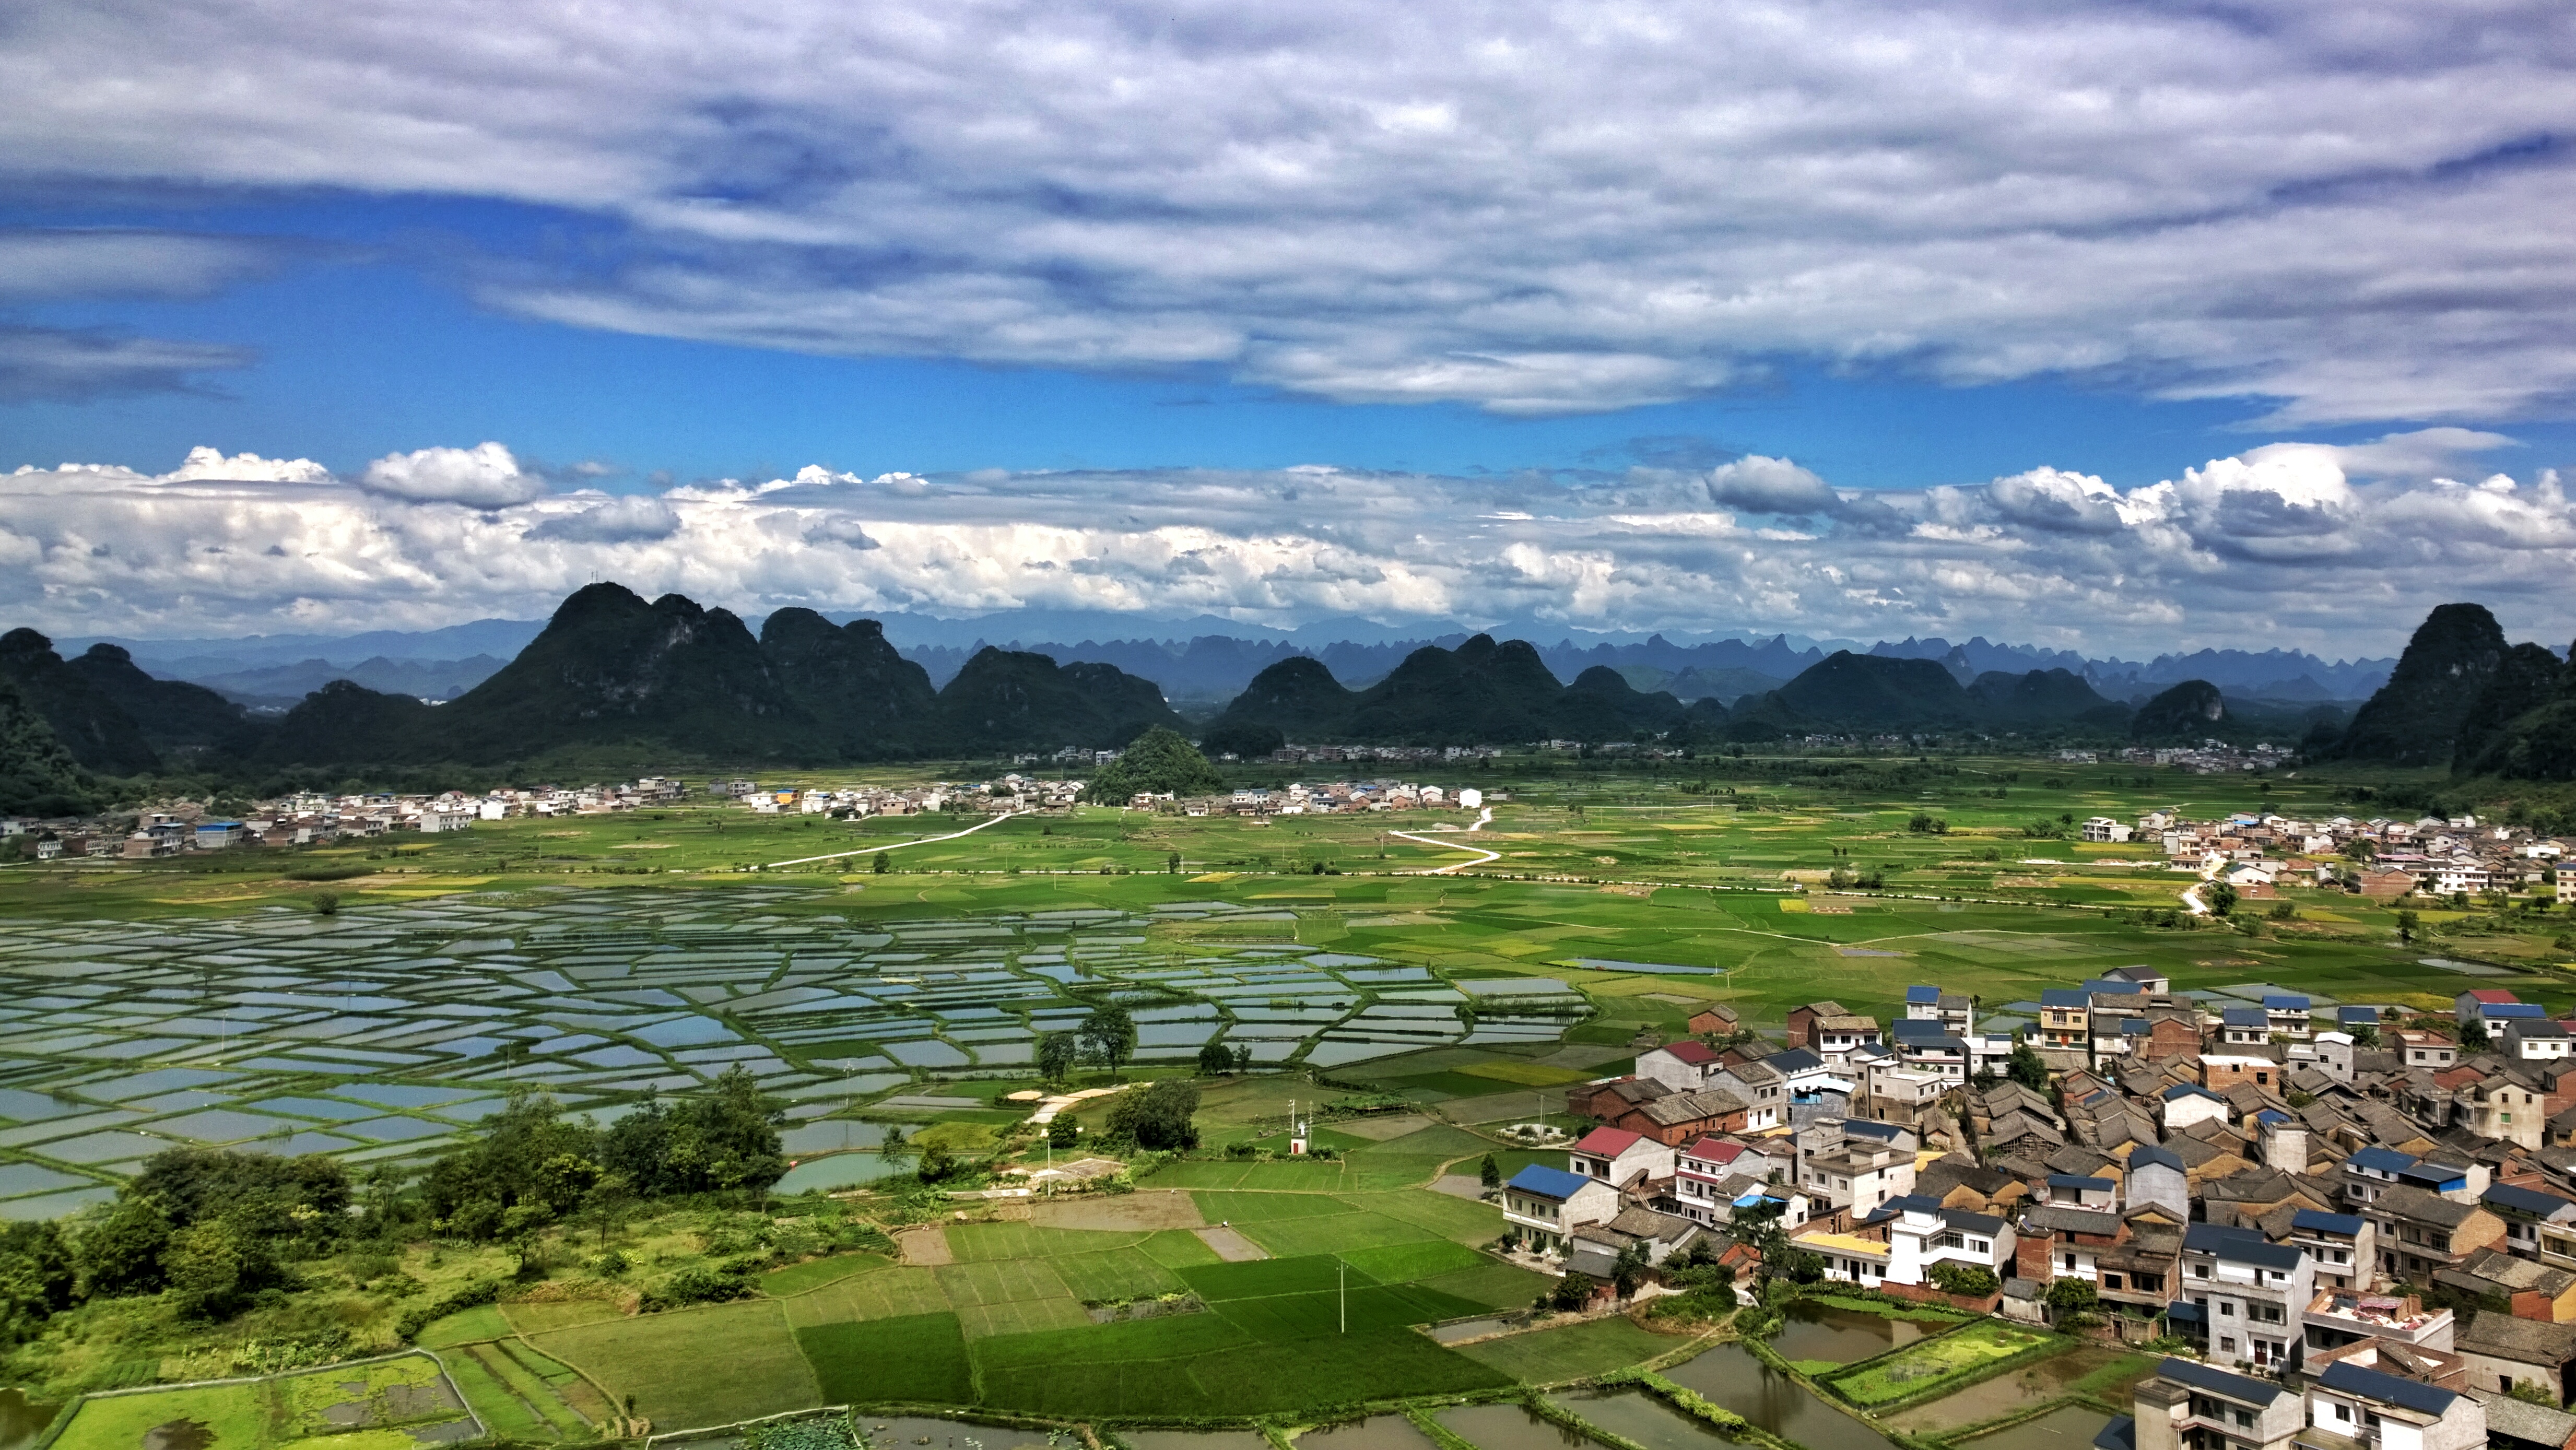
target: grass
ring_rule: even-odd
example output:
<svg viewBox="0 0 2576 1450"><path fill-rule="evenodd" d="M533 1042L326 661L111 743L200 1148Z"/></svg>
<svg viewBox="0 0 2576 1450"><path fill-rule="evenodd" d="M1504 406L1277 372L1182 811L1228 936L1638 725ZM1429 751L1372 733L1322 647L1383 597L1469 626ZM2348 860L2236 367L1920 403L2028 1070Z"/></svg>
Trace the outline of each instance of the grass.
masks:
<svg viewBox="0 0 2576 1450"><path fill-rule="evenodd" d="M1539 1293L1553 1288L1554 1278L1508 1264L1488 1261L1478 1267L1430 1277L1419 1281L1422 1286L1471 1301L1487 1309L1527 1307Z"/></svg>
<svg viewBox="0 0 2576 1450"><path fill-rule="evenodd" d="M422 1348L441 1349L456 1345L500 1338L515 1332L498 1306L484 1305L457 1312L438 1319L422 1330L416 1341Z"/></svg>
<svg viewBox="0 0 2576 1450"><path fill-rule="evenodd" d="M1414 1244L1436 1237L1429 1229L1385 1215L1353 1212L1324 1218L1282 1220L1237 1227L1240 1232L1277 1256L1288 1257L1317 1254L1346 1253L1353 1249Z"/></svg>
<svg viewBox="0 0 2576 1450"><path fill-rule="evenodd" d="M814 1375L789 1328L782 1304L770 1301L750 1301L569 1328L533 1337L541 1351L587 1372L617 1396L633 1395L637 1411L662 1431L711 1426L821 1403Z"/></svg>
<svg viewBox="0 0 2576 1450"><path fill-rule="evenodd" d="M935 1270L937 1281L953 1306L961 1310L972 1307L1029 1300L1070 1297L1064 1282L1045 1259L1017 1259L948 1265Z"/></svg>
<svg viewBox="0 0 2576 1450"><path fill-rule="evenodd" d="M1823 1381L1844 1398L1864 1408L1920 1396L1937 1383L1967 1375L1991 1363L2054 1343L2072 1347L2073 1341L2038 1330L2010 1326L1994 1320L1981 1320L1949 1333L1919 1340L1901 1349L1861 1363Z"/></svg>
<svg viewBox="0 0 2576 1450"><path fill-rule="evenodd" d="M1193 1316L980 1342L975 1349L984 1405L1053 1415L1145 1417L1246 1416L1298 1412L1374 1398L1467 1392L1504 1386L1509 1379L1405 1329L1362 1330L1294 1341L1257 1341L1216 1316Z"/></svg>
<svg viewBox="0 0 2576 1450"><path fill-rule="evenodd" d="M888 1267L892 1261L880 1255L869 1253L853 1253L812 1260L770 1272L762 1277L762 1289L774 1297L784 1297L801 1293L860 1274Z"/></svg>
<svg viewBox="0 0 2576 1450"><path fill-rule="evenodd" d="M1449 1273L1474 1270L1495 1262L1474 1250L1447 1240L1437 1240L1394 1244L1345 1251L1338 1256L1373 1279L1383 1283L1422 1280Z"/></svg>
<svg viewBox="0 0 2576 1450"><path fill-rule="evenodd" d="M1073 1255L1053 1260L1052 1267L1070 1295L1086 1302L1121 1300L1179 1291L1185 1286L1179 1276L1140 1249L1128 1249ZM1193 1243L1199 1243L1195 1235L1189 1236Z"/></svg>
<svg viewBox="0 0 2576 1450"><path fill-rule="evenodd" d="M1213 1304L1229 1300L1336 1290L1346 1282L1365 1285L1371 1281L1363 1271L1346 1273L1343 1263L1331 1255L1319 1254L1310 1256L1207 1265L1179 1270L1179 1275L1199 1296Z"/></svg>
<svg viewBox="0 0 2576 1450"><path fill-rule="evenodd" d="M1552 1384L1591 1377L1647 1360L1675 1348L1677 1340L1646 1331L1623 1317L1612 1317L1474 1342L1460 1347L1457 1352L1524 1384Z"/></svg>
<svg viewBox="0 0 2576 1450"><path fill-rule="evenodd" d="M974 1401L974 1376L959 1315L926 1314L862 1322L819 1326L798 1331L797 1342L813 1365L824 1403L864 1403L902 1401L966 1404Z"/></svg>
<svg viewBox="0 0 2576 1450"><path fill-rule="evenodd" d="M497 1371L480 1355L468 1349L450 1356L452 1379L465 1401L493 1434L504 1439L552 1439L542 1416L507 1385Z"/></svg>
<svg viewBox="0 0 2576 1450"><path fill-rule="evenodd" d="M504 1341L468 1351L486 1363L519 1398L533 1407L558 1438L585 1438L591 1429L587 1421L565 1404L554 1388L532 1364L522 1359L509 1342ZM556 1363L539 1354L533 1357L548 1364Z"/></svg>

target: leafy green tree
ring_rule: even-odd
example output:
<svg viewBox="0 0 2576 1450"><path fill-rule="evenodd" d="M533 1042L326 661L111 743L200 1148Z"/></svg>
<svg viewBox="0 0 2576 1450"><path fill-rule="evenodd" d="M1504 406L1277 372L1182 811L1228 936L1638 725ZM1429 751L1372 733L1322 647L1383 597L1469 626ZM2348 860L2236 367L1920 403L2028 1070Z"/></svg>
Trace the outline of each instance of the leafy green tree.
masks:
<svg viewBox="0 0 2576 1450"><path fill-rule="evenodd" d="M1617 1298L1624 1301L1633 1297L1644 1282L1649 1268L1649 1251L1643 1242L1632 1242L1624 1247L1614 1262L1612 1278L1613 1291Z"/></svg>
<svg viewBox="0 0 2576 1450"><path fill-rule="evenodd" d="M1236 1071L1240 1074L1249 1074L1254 1069L1255 1057L1253 1048L1249 1045L1238 1045L1236 1054L1237 1060Z"/></svg>
<svg viewBox="0 0 2576 1450"><path fill-rule="evenodd" d="M2045 1091L2049 1076L2048 1067L2037 1051L2027 1041L2017 1044L2007 1060L2007 1075L2011 1081L2033 1091Z"/></svg>
<svg viewBox="0 0 2576 1450"><path fill-rule="evenodd" d="M1479 1168L1479 1180L1482 1187L1488 1191L1498 1189L1502 1183L1502 1176L1498 1161L1493 1153L1489 1152L1483 1156Z"/></svg>
<svg viewBox="0 0 2576 1450"><path fill-rule="evenodd" d="M170 1221L157 1202L129 1191L121 1195L105 1216L79 1235L73 1249L80 1296L107 1297L157 1293L165 1283L160 1259L172 1233Z"/></svg>
<svg viewBox="0 0 2576 1450"><path fill-rule="evenodd" d="M0 1230L0 1352L38 1336L50 1317L71 1307L76 1301L78 1278L71 1246L53 1220L13 1223Z"/></svg>
<svg viewBox="0 0 2576 1450"><path fill-rule="evenodd" d="M1132 1091L1119 1096L1106 1124L1111 1135L1129 1138L1145 1150L1167 1151L1196 1147L1199 1135L1193 1120L1200 1096L1185 1080L1164 1078L1140 1092Z"/></svg>
<svg viewBox="0 0 2576 1450"><path fill-rule="evenodd" d="M1589 1302L1596 1286L1594 1280L1580 1272L1568 1272L1558 1282L1549 1298L1551 1306L1560 1311L1571 1312L1580 1310Z"/></svg>
<svg viewBox="0 0 2576 1450"><path fill-rule="evenodd" d="M2093 1281L2078 1278L2061 1277L2053 1279L2045 1295L2045 1302L2058 1315L2082 1314L2091 1312L2098 1304L2098 1292Z"/></svg>
<svg viewBox="0 0 2576 1450"><path fill-rule="evenodd" d="M1082 1020L1075 1030L1085 1054L1113 1073L1133 1054L1138 1034L1132 1016L1125 1007L1111 1004L1096 1008Z"/></svg>
<svg viewBox="0 0 2576 1450"><path fill-rule="evenodd" d="M1041 1034L1037 1046L1037 1063L1043 1082L1058 1083L1065 1081L1077 1062L1082 1047L1075 1033L1058 1031Z"/></svg>
<svg viewBox="0 0 2576 1450"><path fill-rule="evenodd" d="M872 874L887 874L890 869L889 861L890 851L881 850L873 853L871 870Z"/></svg>
<svg viewBox="0 0 2576 1450"><path fill-rule="evenodd" d="M2507 1393L2511 1398L2556 1410L2560 1407L2556 1396L2542 1383L2527 1379L2515 1379Z"/></svg>
<svg viewBox="0 0 2576 1450"><path fill-rule="evenodd" d="M1052 1148L1067 1149L1074 1147L1078 1141L1080 1130L1077 1120L1066 1116L1060 1116L1049 1122L1047 1140Z"/></svg>
<svg viewBox="0 0 2576 1450"><path fill-rule="evenodd" d="M1210 1042L1202 1047L1198 1054L1198 1072L1201 1077L1213 1077L1231 1075L1234 1070L1235 1054L1230 1047L1220 1042Z"/></svg>
<svg viewBox="0 0 2576 1450"><path fill-rule="evenodd" d="M2239 899L2239 893L2233 885L2223 881L2212 881L2203 888L2202 895L2203 901L2212 916L2222 918L2232 915Z"/></svg>
<svg viewBox="0 0 2576 1450"><path fill-rule="evenodd" d="M251 1294L274 1279L274 1265L259 1238L228 1220L217 1218L173 1233L161 1257L167 1284L181 1312L192 1317L223 1318L237 1311Z"/></svg>
<svg viewBox="0 0 2576 1450"><path fill-rule="evenodd" d="M2395 926L2398 938L2401 944L2411 943L2420 929L2420 917L2414 910L2406 909L2397 912L2395 916Z"/></svg>
<svg viewBox="0 0 2576 1450"><path fill-rule="evenodd" d="M1127 746L1118 759L1102 769L1085 790L1085 799L1095 803L1123 805L1139 792L1188 796L1212 794L1223 786L1222 778L1206 757L1184 737L1160 725L1143 733Z"/></svg>

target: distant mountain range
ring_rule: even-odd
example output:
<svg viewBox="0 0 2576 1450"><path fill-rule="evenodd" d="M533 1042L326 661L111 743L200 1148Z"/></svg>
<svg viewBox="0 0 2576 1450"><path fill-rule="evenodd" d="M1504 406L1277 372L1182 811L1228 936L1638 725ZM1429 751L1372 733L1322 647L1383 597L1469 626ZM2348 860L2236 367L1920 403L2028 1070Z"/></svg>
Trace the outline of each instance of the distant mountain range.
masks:
<svg viewBox="0 0 2576 1450"><path fill-rule="evenodd" d="M2209 650L2139 662L1972 639L1961 644L1935 637L1869 644L1798 636L1577 634L1534 622L1485 630L1398 628L1358 618L1329 619L1290 630L1268 630L1212 616L1163 621L1094 612L1024 610L959 621L899 613L877 617L886 639L943 687L986 645L1047 656L1060 664L1099 663L1152 681L1183 711L1211 715L1271 665L1294 655L1313 656L1353 689L1375 684L1420 647L1456 649L1478 633L1531 640L1550 672L1567 681L1598 665L1613 668L1637 690L1669 692L1685 703L1714 696L1724 705L1778 687L1835 652L1938 661L1963 686L1985 673L2065 669L2110 699L2137 703L2184 679L2205 679L2239 698L2292 702L2361 701L2386 681L2394 659L2328 661L2304 652ZM491 619L427 632L149 641L114 638L65 640L67 658L98 642L118 645L155 676L204 684L252 707L276 709L335 677L382 691L449 700L481 683L538 636L546 622ZM836 625L860 617L827 613Z"/></svg>
<svg viewBox="0 0 2576 1450"><path fill-rule="evenodd" d="M2190 678L2126 699L2119 693L2176 662L2115 673L2087 661L2030 666L2035 651L1933 640L1819 654L1788 639L1542 646L1483 633L1415 647L1342 641L1310 654L1289 641L1204 637L1178 647L1139 641L1118 647L1132 664L1193 660L1207 683L1250 668L1243 688L1215 699L1194 733L1160 680L1113 662L984 645L943 679L896 647L881 623L782 609L759 626L672 594L650 602L613 583L575 592L513 657L442 705L424 702L422 684L456 683L432 662L380 653L357 663L394 690L328 677L281 712L258 713L206 685L154 677L123 646L101 642L68 657L30 629L0 635L0 810L62 796L63 761L94 776L138 776L184 769L238 778L455 766L540 768L569 751L613 749L669 767L791 765L1116 747L1158 724L1196 735L1211 753L1264 754L1283 743L1513 744L1540 739L1722 747L1814 735L2012 736L2027 744L2303 740L2311 755L2547 779L2576 778L2576 673L2538 644L2511 645L2482 606L2438 608L2359 711ZM2357 667L2275 652L2187 657L2274 688L2292 666L2321 692L2349 687ZM232 682L293 687L334 672L327 655L312 655Z"/></svg>

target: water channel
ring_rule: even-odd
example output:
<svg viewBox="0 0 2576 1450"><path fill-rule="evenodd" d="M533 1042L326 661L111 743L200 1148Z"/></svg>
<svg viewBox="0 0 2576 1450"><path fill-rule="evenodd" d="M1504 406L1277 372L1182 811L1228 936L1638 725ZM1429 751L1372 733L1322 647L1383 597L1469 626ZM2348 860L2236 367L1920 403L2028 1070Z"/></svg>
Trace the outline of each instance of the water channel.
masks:
<svg viewBox="0 0 2576 1450"><path fill-rule="evenodd" d="M1562 1450L1590 1444L1584 1436L1517 1403L1451 1407L1435 1412L1435 1420L1483 1450Z"/></svg>
<svg viewBox="0 0 2576 1450"><path fill-rule="evenodd" d="M1358 1420L1308 1431L1298 1436L1296 1444L1303 1450L1438 1450L1437 1443L1402 1414L1381 1414Z"/></svg>
<svg viewBox="0 0 2576 1450"><path fill-rule="evenodd" d="M1886 1450L1887 1440L1858 1420L1822 1402L1816 1396L1739 1345L1720 1345L1664 1372L1666 1377L1761 1426L1798 1442L1812 1450Z"/></svg>

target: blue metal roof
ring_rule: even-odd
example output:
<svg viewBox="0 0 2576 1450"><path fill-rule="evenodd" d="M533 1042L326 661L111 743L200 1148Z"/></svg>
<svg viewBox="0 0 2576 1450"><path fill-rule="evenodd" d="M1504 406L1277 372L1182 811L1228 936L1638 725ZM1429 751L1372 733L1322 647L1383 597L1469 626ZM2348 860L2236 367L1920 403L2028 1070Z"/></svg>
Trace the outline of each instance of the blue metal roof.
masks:
<svg viewBox="0 0 2576 1450"><path fill-rule="evenodd" d="M2121 979L2098 978L2085 980L2083 987L2087 993L2119 995L2142 994L2143 988L2137 983Z"/></svg>
<svg viewBox="0 0 2576 1450"><path fill-rule="evenodd" d="M2146 1166L2158 1166L2170 1168L2176 1171L2184 1171L2185 1166L2176 1154L2159 1146L2142 1144L2132 1150L2126 1161L2128 1170L2133 1174L2140 1168Z"/></svg>
<svg viewBox="0 0 2576 1450"><path fill-rule="evenodd" d="M1895 1019L1890 1025L1891 1035L1900 1040L1911 1040L1942 1037L1949 1032L1947 1025L1938 1019Z"/></svg>
<svg viewBox="0 0 2576 1450"><path fill-rule="evenodd" d="M2288 1272L2296 1269L2304 1254L2295 1247L2271 1244L2259 1232L2203 1223L2193 1225L2186 1231L2185 1246L2188 1250L2209 1253L2224 1260Z"/></svg>
<svg viewBox="0 0 2576 1450"><path fill-rule="evenodd" d="M2295 1213L2292 1222L2294 1229L2299 1229L2357 1237L2364 1226L2364 1220L2357 1216L2302 1209Z"/></svg>
<svg viewBox="0 0 2576 1450"><path fill-rule="evenodd" d="M2458 1397L2453 1391L2339 1360L2327 1368L2318 1380L2325 1388L2398 1405L2437 1417L2445 1413Z"/></svg>
<svg viewBox="0 0 2576 1450"><path fill-rule="evenodd" d="M2090 994L2081 989L2045 989L2041 995L2040 1002L2044 1007L2073 1008L2090 1007Z"/></svg>
<svg viewBox="0 0 2576 1450"><path fill-rule="evenodd" d="M2168 1357L2160 1363L2157 1373L2162 1377L2241 1402L2267 1406L2287 1391L2282 1386L2234 1374L2197 1363Z"/></svg>
<svg viewBox="0 0 2576 1450"><path fill-rule="evenodd" d="M2049 1187L2072 1187L2080 1190L2085 1189L2112 1190L2117 1186L2113 1180L2103 1178L2065 1174L2051 1174L2046 1180Z"/></svg>
<svg viewBox="0 0 2576 1450"><path fill-rule="evenodd" d="M2174 1300L2169 1304L2165 1315L2169 1322L2195 1324L2205 1322L2205 1313L2200 1307L2185 1300Z"/></svg>
<svg viewBox="0 0 2576 1450"><path fill-rule="evenodd" d="M2266 1124L2276 1124L2290 1121L2289 1115L2277 1109L2264 1109L2255 1115L2256 1121Z"/></svg>
<svg viewBox="0 0 2576 1450"><path fill-rule="evenodd" d="M2224 1103L2226 1099L2215 1093L2194 1084L2178 1084L2163 1091L2160 1096L2167 1101L2175 1101L2192 1095Z"/></svg>
<svg viewBox="0 0 2576 1450"><path fill-rule="evenodd" d="M1533 1164L1525 1167L1509 1181L1507 1188L1561 1201L1568 1200L1587 1184L1597 1181L1564 1170Z"/></svg>
<svg viewBox="0 0 2576 1450"><path fill-rule="evenodd" d="M2223 1026L2234 1028L2268 1029L2269 1015L2261 1008L2224 1008L2221 1013Z"/></svg>
<svg viewBox="0 0 2576 1450"><path fill-rule="evenodd" d="M2514 1003L2510 1004L2481 1004L2482 1015L2491 1019L2540 1019L2546 1016L2545 1009L2539 1005Z"/></svg>
<svg viewBox="0 0 2576 1450"><path fill-rule="evenodd" d="M1822 1057L1806 1049L1798 1048L1777 1053L1762 1060L1777 1071L1787 1074L1824 1065Z"/></svg>
<svg viewBox="0 0 2576 1450"><path fill-rule="evenodd" d="M2118 1416L2109 1421L2091 1442L2092 1450L2136 1450L2136 1429L2134 1416Z"/></svg>
<svg viewBox="0 0 2576 1450"><path fill-rule="evenodd" d="M1846 1119L1842 1127L1846 1135L1855 1134L1892 1141L1907 1130L1898 1125L1865 1120Z"/></svg>
<svg viewBox="0 0 2576 1450"><path fill-rule="evenodd" d="M2349 1024L2358 1023L2375 1025L2380 1019L2380 1014L2376 1009L2365 1006L2344 1006L2337 1009L2337 1021Z"/></svg>
<svg viewBox="0 0 2576 1450"><path fill-rule="evenodd" d="M2448 1191L2466 1186L2466 1171L2460 1168L2421 1160L2396 1174L2400 1181L2429 1187L2437 1191Z"/></svg>
<svg viewBox="0 0 2576 1450"><path fill-rule="evenodd" d="M2413 1157L2389 1148L2374 1146L2360 1149L2351 1154L2346 1161L2349 1167L2365 1169L2394 1174L2414 1168L2419 1161Z"/></svg>
<svg viewBox="0 0 2576 1450"><path fill-rule="evenodd" d="M1933 986L1916 985L1907 987L1905 999L1909 1005L1920 1004L1937 1004L1940 994L1940 988Z"/></svg>
<svg viewBox="0 0 2576 1450"><path fill-rule="evenodd" d="M2261 999L2263 1005L2267 1010L2288 1011L2308 1011L2311 1005L2309 997L2293 995L2267 995Z"/></svg>
<svg viewBox="0 0 2576 1450"><path fill-rule="evenodd" d="M2576 1203L2558 1195L2505 1184L2490 1185L2481 1198L2483 1202L2518 1213L2545 1219L2576 1208Z"/></svg>

